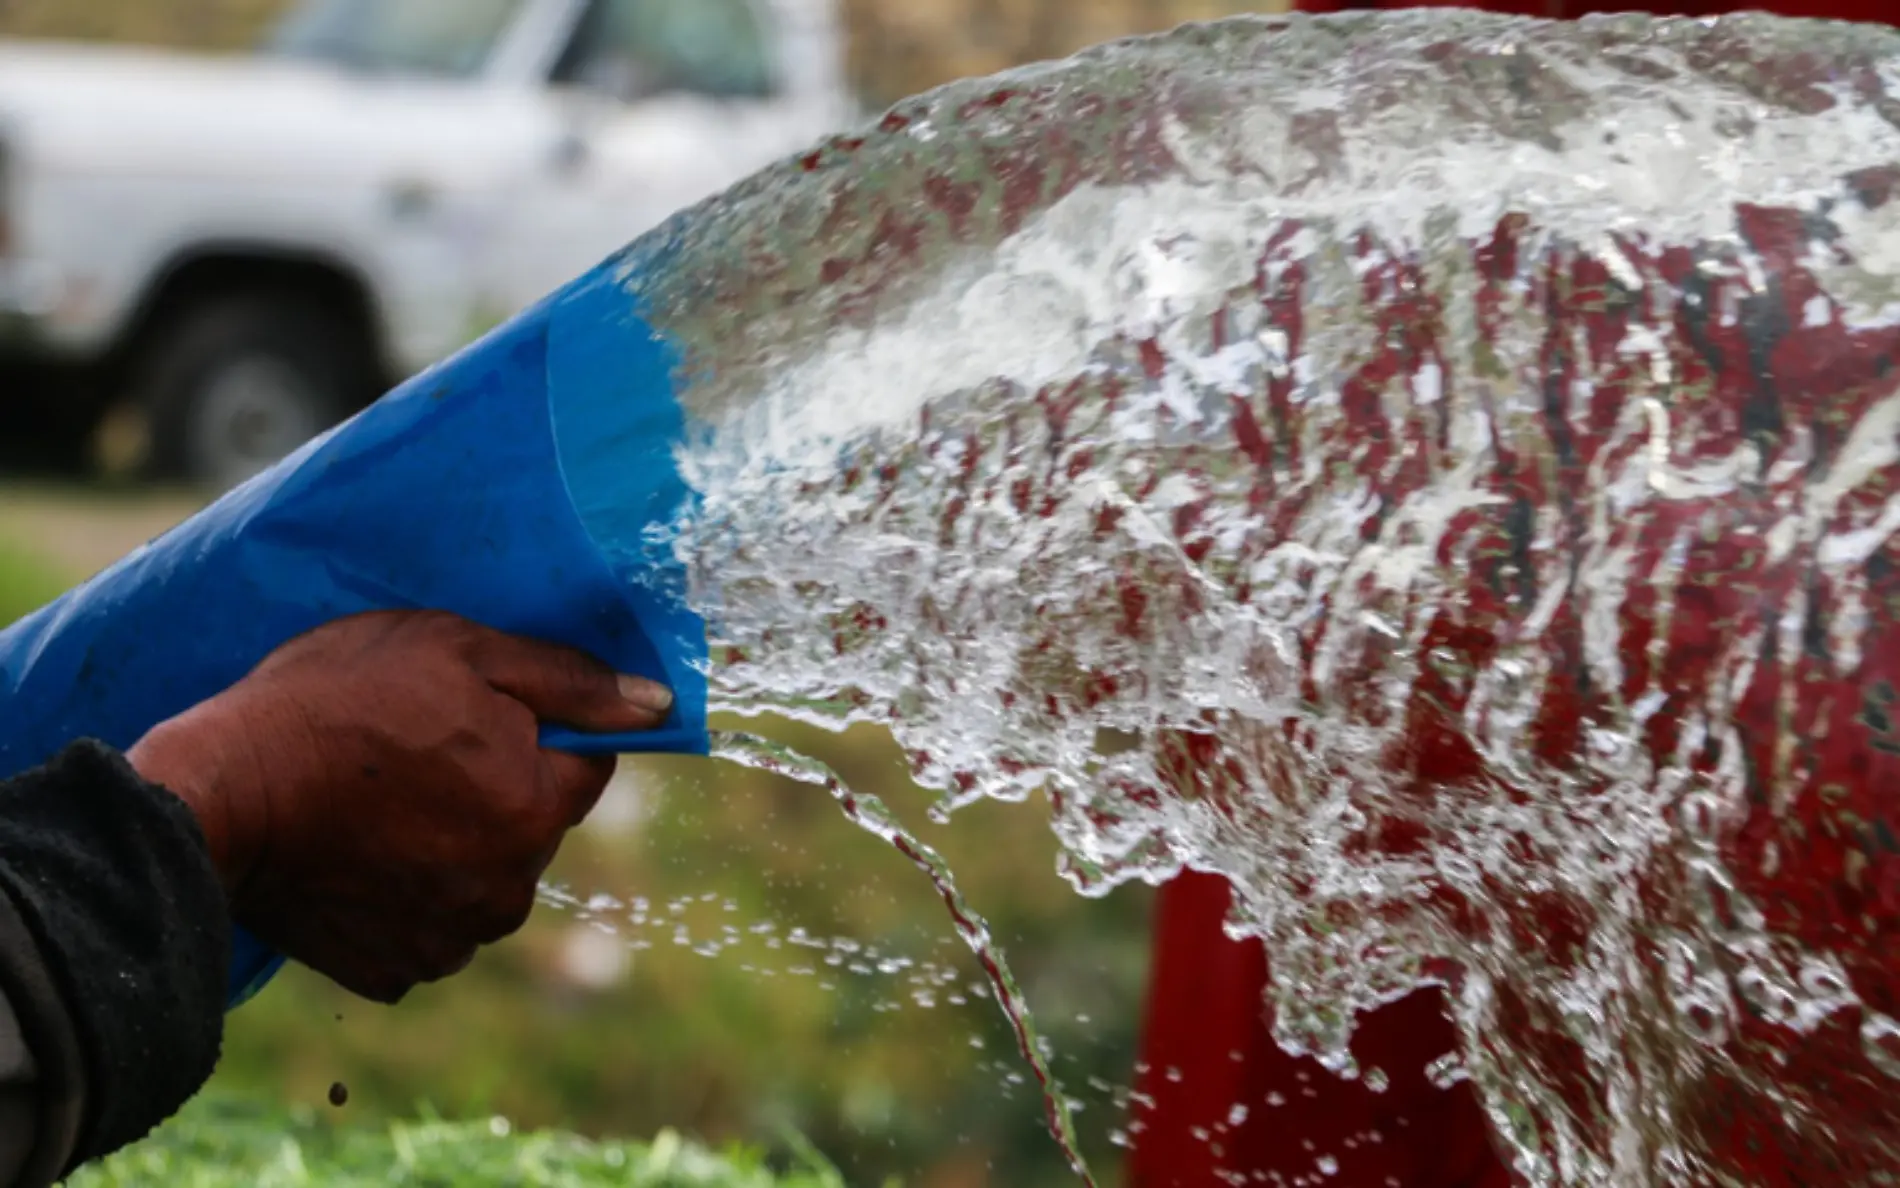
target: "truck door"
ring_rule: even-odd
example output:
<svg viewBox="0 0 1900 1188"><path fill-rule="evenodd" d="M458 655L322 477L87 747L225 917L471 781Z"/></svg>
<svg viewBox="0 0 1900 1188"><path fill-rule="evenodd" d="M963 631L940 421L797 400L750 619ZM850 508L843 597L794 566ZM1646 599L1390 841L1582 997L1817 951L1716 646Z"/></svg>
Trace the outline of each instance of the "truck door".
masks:
<svg viewBox="0 0 1900 1188"><path fill-rule="evenodd" d="M672 214L802 146L817 130L800 127L802 106L787 99L781 42L768 15L751 0L590 0L552 69L548 94L553 133L546 157L520 195L497 262L497 284L515 308L531 302Z"/></svg>

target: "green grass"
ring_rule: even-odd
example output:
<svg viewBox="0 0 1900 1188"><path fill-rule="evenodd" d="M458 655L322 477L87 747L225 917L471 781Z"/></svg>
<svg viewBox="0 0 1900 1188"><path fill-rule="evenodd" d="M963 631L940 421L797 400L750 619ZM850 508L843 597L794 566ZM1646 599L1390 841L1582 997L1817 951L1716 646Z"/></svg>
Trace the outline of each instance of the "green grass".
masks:
<svg viewBox="0 0 1900 1188"><path fill-rule="evenodd" d="M365 1188L396 1185L436 1188L842 1188L839 1174L802 1139L789 1140L798 1166L786 1173L773 1172L758 1151L738 1146L718 1154L666 1130L649 1142L594 1141L560 1131L517 1132L499 1120L453 1122L431 1117L351 1125L331 1111L261 1104L266 1098L214 1093L203 1095L147 1140L75 1175L70 1188L129 1188L160 1184L175 1188ZM30 550L0 538L0 627L42 606L66 590L69 577Z"/></svg>
<svg viewBox="0 0 1900 1188"><path fill-rule="evenodd" d="M816 1155L806 1155L802 1167L780 1175L767 1168L756 1153L740 1148L717 1155L665 1131L649 1143L591 1141L557 1131L515 1134L501 1121L450 1122L426 1118L373 1127L338 1124L315 1109L286 1110L227 1097L202 1097L145 1141L73 1176L68 1188L129 1188L163 1184L171 1188L363 1188L395 1185L466 1188L775 1188L844 1188L842 1179Z"/></svg>
<svg viewBox="0 0 1900 1188"><path fill-rule="evenodd" d="M31 552L5 539L0 539L0 628L60 596L70 584L70 577Z"/></svg>
<svg viewBox="0 0 1900 1188"><path fill-rule="evenodd" d="M896 853L850 824L827 797L787 780L698 760L649 758L634 765L646 814L636 827L578 831L549 877L579 894L648 899L655 908L650 924L621 923L629 965L611 985L576 980L568 955L585 924L572 913L540 909L520 935L487 950L452 982L422 987L395 1009L364 1004L311 971L294 967L231 1019L211 1104L79 1186L427 1184L787 1188L914 1183L1070 1186L1076 1183L1041 1124L1041 1101L1023 1083L1013 1038L992 1001L966 992L982 975L955 937L936 891ZM879 792L943 853L1007 950L1060 1059L1064 1087L1090 1107L1082 1120L1088 1157L1110 1184L1120 1159L1108 1136L1124 1114L1118 1091L1133 1063L1148 957L1146 889L1128 887L1101 901L1074 896L1055 876L1055 840L1033 807L978 805L945 827L923 821L926 793L909 785L905 755L888 733L864 726L842 735L778 722L766 732L836 768L852 786ZM0 524L0 624L53 598L80 572L48 556L66 517L37 522L13 489ZM830 968L781 938L799 930L923 964L908 970ZM797 1133L841 1169L837 1180L810 1171L774 1180L758 1155L706 1156L733 1140L766 1151L772 1168L805 1164ZM714 961L671 939L685 925L701 940L737 927L745 946ZM456 1119L511 1117L516 1136L416 1120L419 1100ZM928 1006L912 997L923 965L956 979ZM229 1101L299 1103L310 1113L230 1112ZM611 1137L663 1135L670 1128L696 1137L699 1147L665 1138L630 1146ZM595 1148L528 1132L544 1128L609 1140ZM337 1079L353 1091L341 1112L320 1104ZM668 1179L632 1172L672 1150ZM90 495L59 491L46 499L51 509Z"/></svg>

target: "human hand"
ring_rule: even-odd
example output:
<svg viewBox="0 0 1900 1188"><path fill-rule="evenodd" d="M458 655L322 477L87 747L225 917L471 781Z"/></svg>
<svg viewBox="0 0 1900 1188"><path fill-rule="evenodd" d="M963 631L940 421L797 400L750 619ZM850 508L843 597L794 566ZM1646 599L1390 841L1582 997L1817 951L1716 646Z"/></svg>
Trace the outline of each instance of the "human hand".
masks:
<svg viewBox="0 0 1900 1188"><path fill-rule="evenodd" d="M341 620L287 643L231 690L157 727L127 754L137 771L181 797L199 818L232 904L234 919L265 942L371 1000L395 1002L417 983L446 977L464 968L479 947L517 931L532 910L537 884L566 833L590 812L615 768L611 757L581 757L538 747L542 722L601 732L654 728L663 722L672 695L652 682L621 676L576 651L498 633L441 612L382 612Z"/></svg>

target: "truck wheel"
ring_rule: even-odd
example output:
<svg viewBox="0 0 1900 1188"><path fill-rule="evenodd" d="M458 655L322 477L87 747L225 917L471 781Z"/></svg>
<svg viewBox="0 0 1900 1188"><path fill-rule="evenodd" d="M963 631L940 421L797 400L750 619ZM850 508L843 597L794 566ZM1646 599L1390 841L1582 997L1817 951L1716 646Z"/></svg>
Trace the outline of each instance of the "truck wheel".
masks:
<svg viewBox="0 0 1900 1188"><path fill-rule="evenodd" d="M264 470L357 409L375 393L369 349L347 321L314 302L267 295L230 297L190 308L158 330L133 380L152 427L150 467L155 476L203 483L223 491Z"/></svg>

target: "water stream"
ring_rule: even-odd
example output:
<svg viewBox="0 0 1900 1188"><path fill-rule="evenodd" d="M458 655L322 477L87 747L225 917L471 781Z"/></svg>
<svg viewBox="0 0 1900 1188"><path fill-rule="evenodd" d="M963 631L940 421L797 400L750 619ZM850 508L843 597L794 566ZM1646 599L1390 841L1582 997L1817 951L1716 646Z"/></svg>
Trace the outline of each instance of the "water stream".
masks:
<svg viewBox="0 0 1900 1188"><path fill-rule="evenodd" d="M1892 1183L1900 1157L1900 643L1900 202L1900 36L1752 16L1705 22L1618 17L1565 26L1434 10L1377 17L1248 19L1197 27L925 95L680 217L628 251L627 285L660 330L681 345L691 509L652 538L681 558L714 633L714 708L889 726L946 814L979 799L1049 794L1068 879L1085 895L1192 867L1225 874L1237 888L1231 931L1267 942L1278 1039L1349 1073L1353 1016L1430 981L1448 988L1463 1058L1522 1177L1538 1185ZM931 874L980 955L989 943L939 864L861 797L840 802ZM728 756L802 771L797 760L733 742Z"/></svg>
<svg viewBox="0 0 1900 1188"><path fill-rule="evenodd" d="M947 908L958 936L975 956L1016 1039L1018 1050L1033 1072L1042 1096L1048 1128L1072 1168L1088 1188L1096 1184L1084 1158L1068 1099L1055 1077L1036 1030L1033 1013L986 921L971 908L958 888L950 866L935 849L915 837L877 795L849 788L836 773L820 762L767 739L742 733L724 732L715 735L711 756L827 790L853 824L887 842L930 879Z"/></svg>

